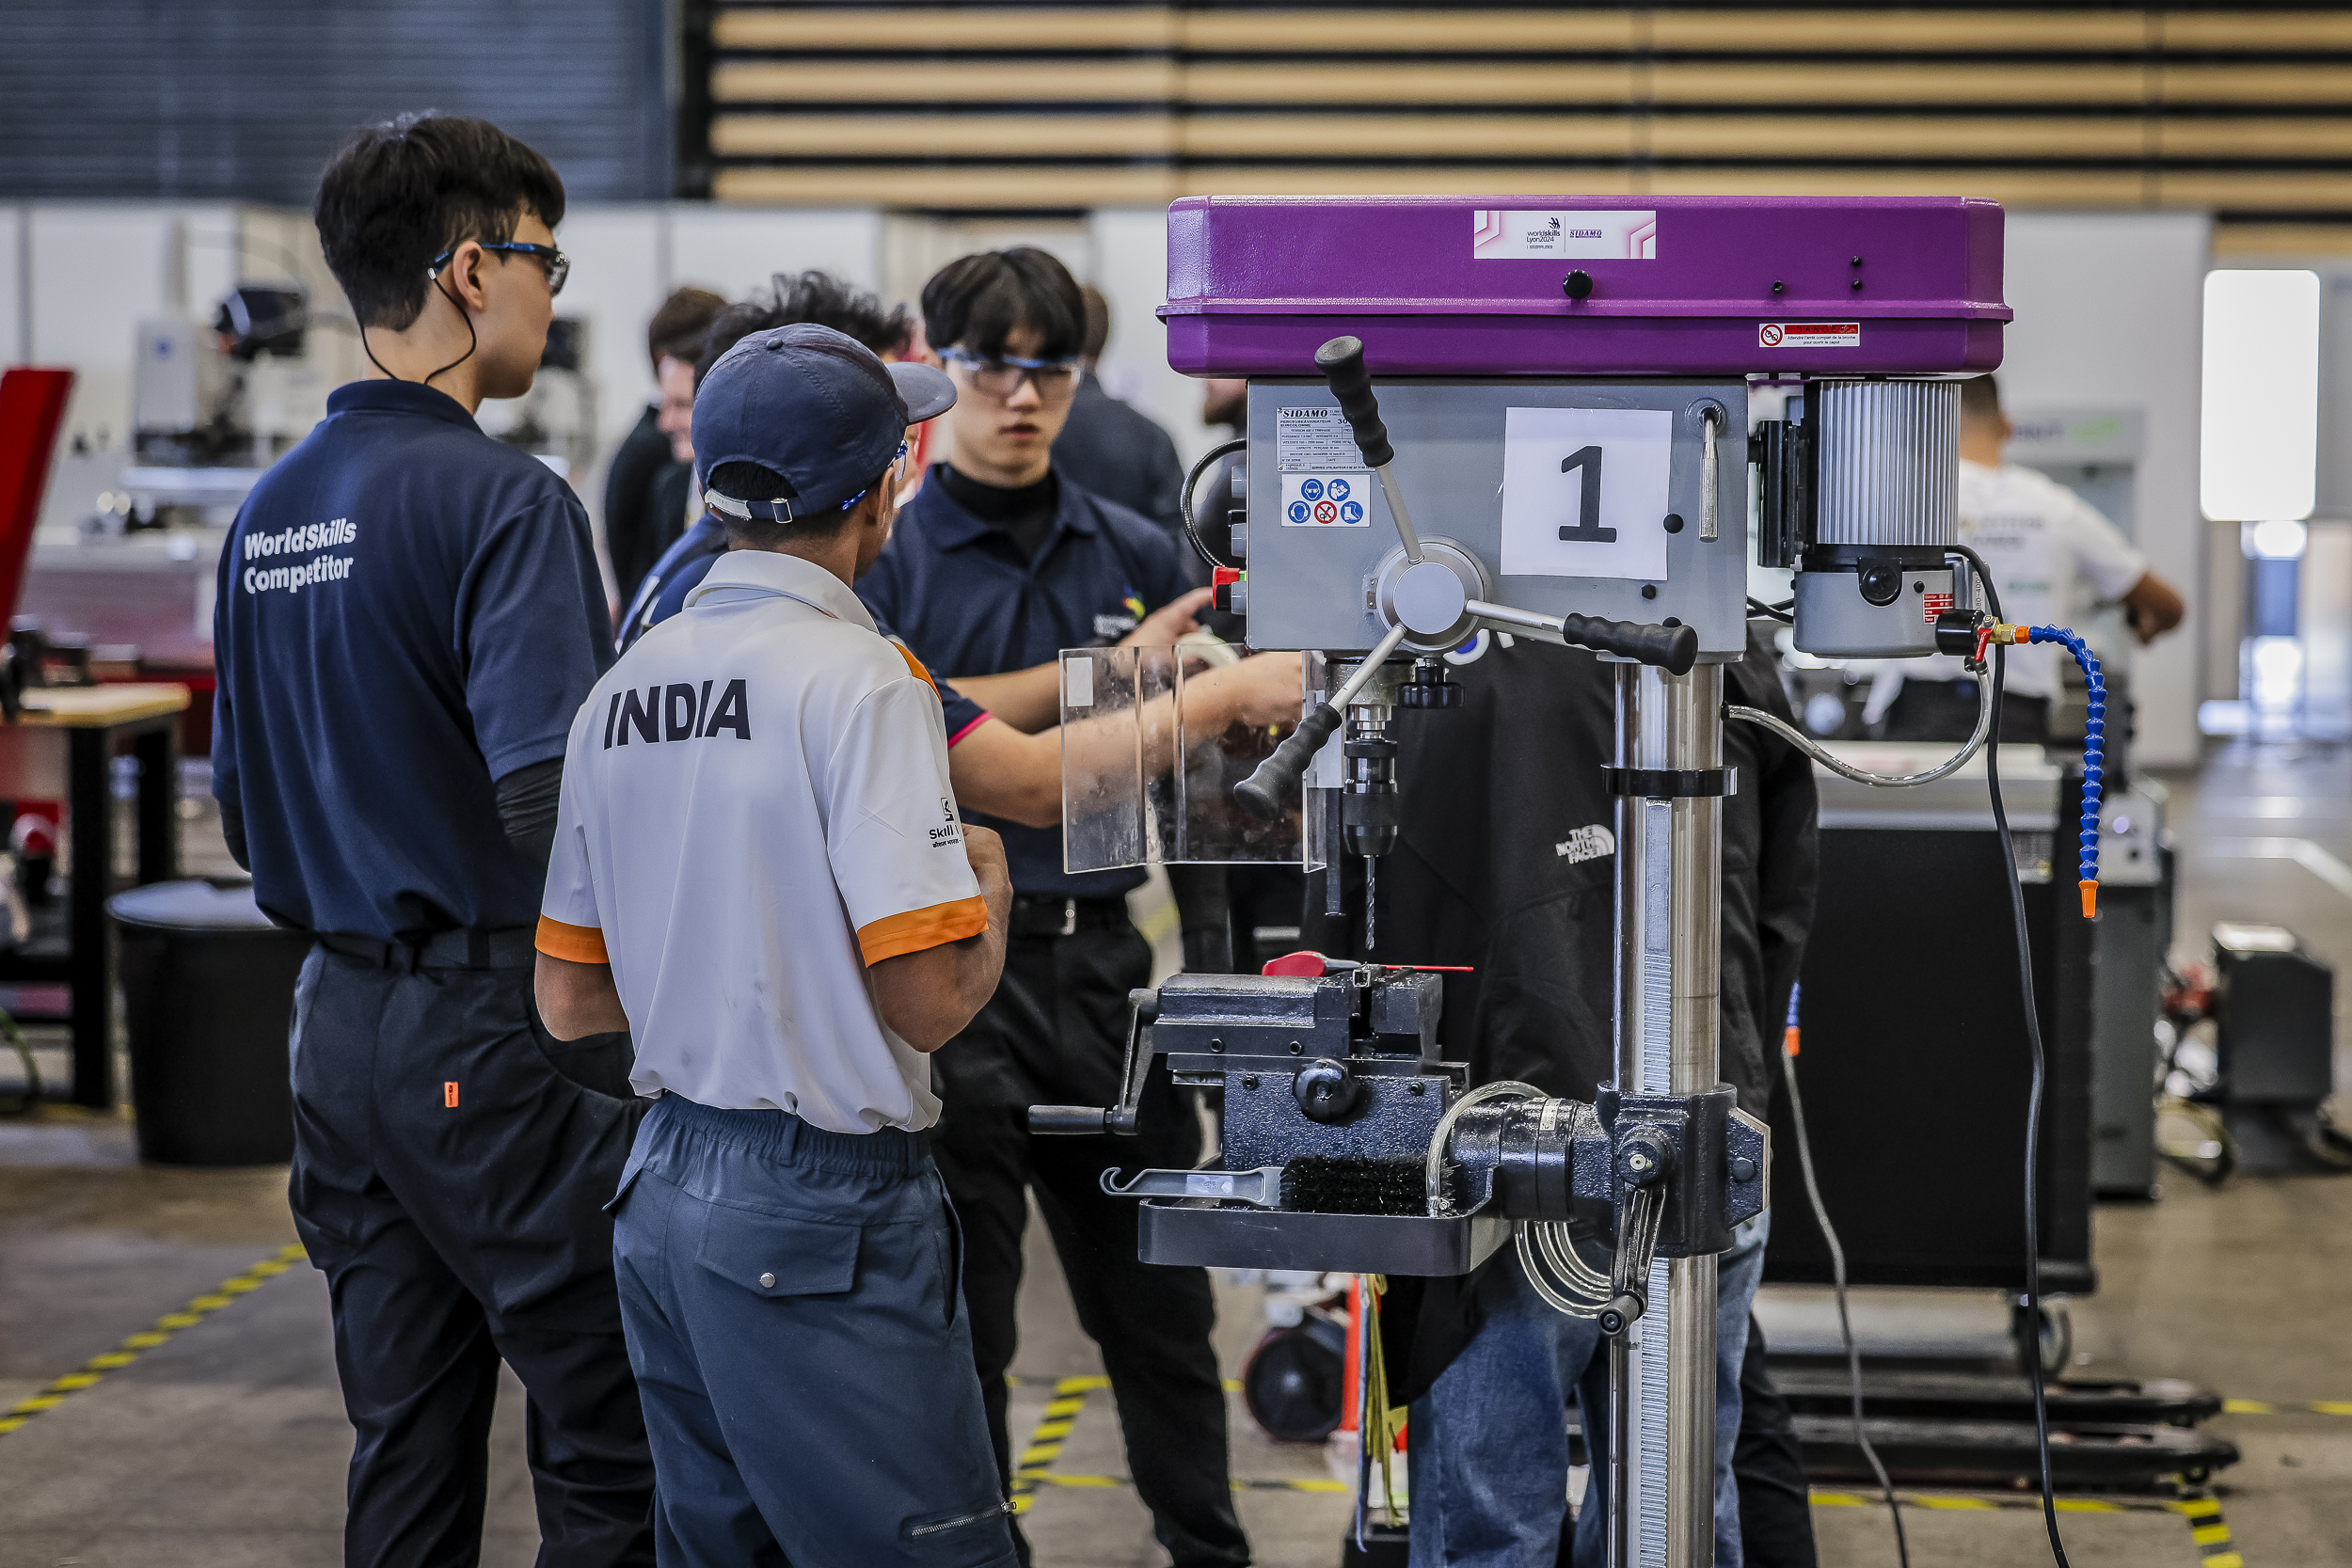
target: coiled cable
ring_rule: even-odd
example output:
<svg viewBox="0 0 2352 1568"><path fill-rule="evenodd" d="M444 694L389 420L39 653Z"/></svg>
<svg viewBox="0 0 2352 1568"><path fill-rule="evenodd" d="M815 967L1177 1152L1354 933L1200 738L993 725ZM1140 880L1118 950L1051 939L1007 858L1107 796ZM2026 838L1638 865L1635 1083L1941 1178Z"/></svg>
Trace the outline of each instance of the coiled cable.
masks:
<svg viewBox="0 0 2352 1568"><path fill-rule="evenodd" d="M1560 1222L1530 1221L1516 1224L1514 1240L1524 1275L1546 1303L1565 1315L1588 1319L1596 1316L1614 1293L1609 1278L1587 1266L1577 1252L1568 1226ZM1493 1099L1539 1100L1547 1098L1540 1089L1519 1081L1499 1081L1473 1088L1457 1099L1445 1112L1432 1136L1425 1167L1428 1212L1433 1215L1449 1212L1443 1191L1445 1153L1458 1117L1473 1106Z"/></svg>

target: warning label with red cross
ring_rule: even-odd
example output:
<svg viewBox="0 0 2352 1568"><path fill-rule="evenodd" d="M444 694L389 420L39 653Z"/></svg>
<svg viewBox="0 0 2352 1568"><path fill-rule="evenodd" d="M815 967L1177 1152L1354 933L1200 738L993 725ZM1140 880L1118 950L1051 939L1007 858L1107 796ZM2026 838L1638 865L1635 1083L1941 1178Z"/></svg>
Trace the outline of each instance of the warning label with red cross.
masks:
<svg viewBox="0 0 2352 1568"><path fill-rule="evenodd" d="M1369 498L1374 481L1368 472L1345 473L1323 472L1286 472L1281 475L1282 493L1279 520L1285 527L1370 527Z"/></svg>
<svg viewBox="0 0 2352 1568"><path fill-rule="evenodd" d="M1862 327L1858 321L1840 322L1767 322L1759 324L1758 347L1772 349L1859 348Z"/></svg>

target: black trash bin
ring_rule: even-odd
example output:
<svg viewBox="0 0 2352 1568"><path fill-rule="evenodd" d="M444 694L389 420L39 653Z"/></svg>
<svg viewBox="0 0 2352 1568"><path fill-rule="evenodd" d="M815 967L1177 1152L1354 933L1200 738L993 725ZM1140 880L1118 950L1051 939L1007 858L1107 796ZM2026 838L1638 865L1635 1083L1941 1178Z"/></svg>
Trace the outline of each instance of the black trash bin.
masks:
<svg viewBox="0 0 2352 1568"><path fill-rule="evenodd" d="M308 934L275 927L258 908L249 885L224 888L191 880L151 884L116 895L106 906L117 923L137 1143L142 1161L165 1164L230 1166L284 1163L291 1159L294 1140L287 1044L296 974L312 942Z"/></svg>

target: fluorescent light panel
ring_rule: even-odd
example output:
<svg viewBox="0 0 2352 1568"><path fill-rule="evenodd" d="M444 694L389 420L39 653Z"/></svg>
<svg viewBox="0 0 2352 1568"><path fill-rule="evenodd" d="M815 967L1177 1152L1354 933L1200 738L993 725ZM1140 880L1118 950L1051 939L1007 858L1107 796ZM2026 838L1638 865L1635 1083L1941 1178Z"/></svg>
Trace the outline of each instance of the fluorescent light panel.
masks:
<svg viewBox="0 0 2352 1568"><path fill-rule="evenodd" d="M2285 270L2217 270L2206 276L2204 297L2201 506L2207 519L2238 521L2309 518L2315 507L2320 281L2315 272Z"/></svg>

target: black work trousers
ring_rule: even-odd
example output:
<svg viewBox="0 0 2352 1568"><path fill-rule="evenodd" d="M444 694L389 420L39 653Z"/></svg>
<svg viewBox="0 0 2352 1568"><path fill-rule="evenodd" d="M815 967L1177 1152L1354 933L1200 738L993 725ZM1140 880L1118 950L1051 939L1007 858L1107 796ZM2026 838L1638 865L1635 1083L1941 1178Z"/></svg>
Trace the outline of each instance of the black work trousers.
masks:
<svg viewBox="0 0 2352 1568"><path fill-rule="evenodd" d="M1145 1099L1136 1137L1032 1137L1025 1127L1027 1103L1105 1103L1123 1054L1128 989L1149 983L1150 948L1123 919L1066 936L1013 936L996 996L965 1032L938 1053L946 1108L931 1148L964 1230L963 1291L990 1431L1009 1491L1014 1469L1006 1379L1017 1349L1016 1309L1029 1192L1033 1188L1073 1295L1079 1323L1103 1354L1138 1497L1152 1511L1156 1536L1179 1568L1248 1564L1250 1556L1231 1496L1226 1402L1212 1339L1216 1307L1206 1270L1147 1265L1137 1259L1137 1201L1104 1194L1099 1180L1105 1168L1188 1168L1200 1160L1201 1133L1193 1109L1161 1074ZM1016 1529L1016 1544L1025 1564L1030 1550Z"/></svg>
<svg viewBox="0 0 2352 1568"><path fill-rule="evenodd" d="M1743 1559L1749 1568L1815 1568L1818 1561L1810 1511L1809 1485L1804 1467L1802 1447L1788 1402L1772 1384L1766 1364L1766 1345L1759 1326L1751 1313L1740 1377L1742 1408L1732 1465L1738 1487Z"/></svg>
<svg viewBox="0 0 2352 1568"><path fill-rule="evenodd" d="M347 1483L347 1568L469 1568L478 1560L487 1488L487 1445L501 1361L513 1367L528 1391L527 1445L547 1568L653 1563L653 1468L621 1323L607 1214L643 1106L628 1093L626 1037L557 1043L535 1019L530 969L389 968L320 947L306 961L297 983L291 1047L296 1139L289 1197L303 1243L330 1284L339 1378L357 1437Z"/></svg>

